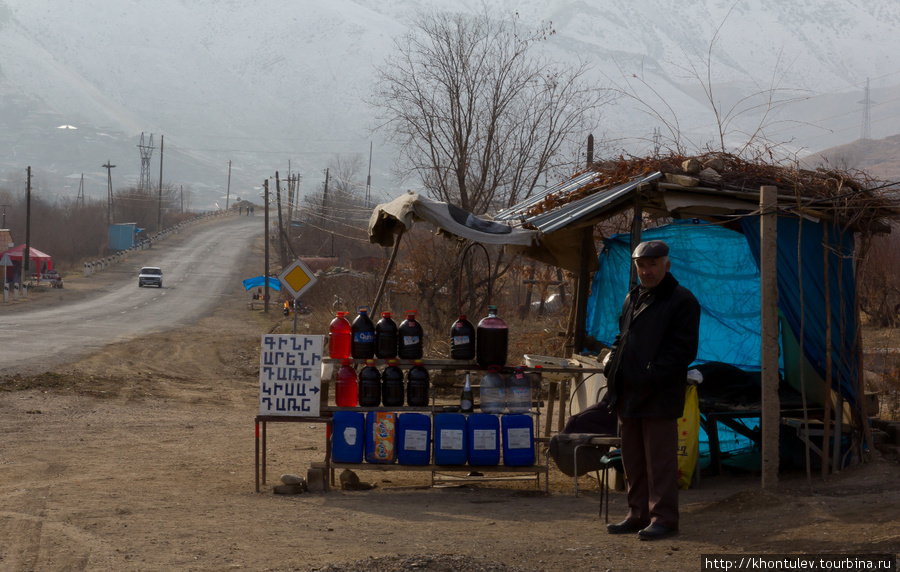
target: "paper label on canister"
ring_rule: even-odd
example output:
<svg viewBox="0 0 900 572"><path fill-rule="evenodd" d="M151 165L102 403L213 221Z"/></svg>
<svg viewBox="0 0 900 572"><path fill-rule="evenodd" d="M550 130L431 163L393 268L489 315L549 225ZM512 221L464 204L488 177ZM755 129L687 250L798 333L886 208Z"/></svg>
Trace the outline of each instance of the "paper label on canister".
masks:
<svg viewBox="0 0 900 572"><path fill-rule="evenodd" d="M417 430L405 430L404 435L404 450L409 451L427 451L428 435L427 431Z"/></svg>
<svg viewBox="0 0 900 572"><path fill-rule="evenodd" d="M356 442L358 436L356 427L346 427L343 432L344 441L347 445L354 446Z"/></svg>
<svg viewBox="0 0 900 572"><path fill-rule="evenodd" d="M441 442L440 447L441 450L454 450L461 451L463 448L463 431L456 429L440 429L440 438Z"/></svg>
<svg viewBox="0 0 900 572"><path fill-rule="evenodd" d="M402 342L404 346L414 346L419 344L420 340L419 336L402 336Z"/></svg>
<svg viewBox="0 0 900 572"><path fill-rule="evenodd" d="M470 340L469 336L465 335L458 336L452 336L452 344L455 346L461 346L469 344Z"/></svg>
<svg viewBox="0 0 900 572"><path fill-rule="evenodd" d="M509 449L528 449L532 447L531 438L531 430L528 428L512 428L507 430L507 438L506 442Z"/></svg>
<svg viewBox="0 0 900 572"><path fill-rule="evenodd" d="M473 450L484 450L491 451L496 450L496 430L492 429L476 429L472 431L473 437L473 443L472 441Z"/></svg>

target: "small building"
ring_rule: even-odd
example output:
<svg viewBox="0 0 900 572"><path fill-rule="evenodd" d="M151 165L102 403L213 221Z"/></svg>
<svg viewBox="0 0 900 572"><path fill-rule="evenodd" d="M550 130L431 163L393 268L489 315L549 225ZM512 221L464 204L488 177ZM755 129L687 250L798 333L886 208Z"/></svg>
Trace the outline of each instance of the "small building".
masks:
<svg viewBox="0 0 900 572"><path fill-rule="evenodd" d="M136 223L118 223L109 225L108 236L108 248L111 250L120 251L127 250L133 247L135 243L135 237L137 232Z"/></svg>

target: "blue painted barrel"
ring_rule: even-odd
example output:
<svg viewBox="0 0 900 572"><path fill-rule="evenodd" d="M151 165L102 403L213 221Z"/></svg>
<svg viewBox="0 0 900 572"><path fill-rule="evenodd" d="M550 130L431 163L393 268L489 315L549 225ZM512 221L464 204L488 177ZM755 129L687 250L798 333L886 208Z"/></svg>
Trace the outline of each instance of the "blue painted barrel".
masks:
<svg viewBox="0 0 900 572"><path fill-rule="evenodd" d="M431 418L427 415L420 413L401 413L398 418L398 448L398 462L402 465L426 465L430 463L431 451Z"/></svg>
<svg viewBox="0 0 900 572"><path fill-rule="evenodd" d="M467 442L468 461L470 465L498 465L500 461L500 422L498 416L488 413L477 413L468 415L467 424Z"/></svg>
<svg viewBox="0 0 900 572"><path fill-rule="evenodd" d="M464 465L467 460L466 416L459 413L439 413L434 416L434 464L439 465Z"/></svg>
<svg viewBox="0 0 900 572"><path fill-rule="evenodd" d="M349 463L359 463L363 462L365 434L365 416L362 412L338 411L333 414L332 437L332 460L336 462Z"/></svg>
<svg viewBox="0 0 900 572"><path fill-rule="evenodd" d="M379 412L371 411L366 414L365 438L365 460L370 463L394 463L396 459L397 414L393 412Z"/></svg>
<svg viewBox="0 0 900 572"><path fill-rule="evenodd" d="M503 464L509 466L529 466L535 464L534 426L532 416L525 414L509 414L501 416Z"/></svg>

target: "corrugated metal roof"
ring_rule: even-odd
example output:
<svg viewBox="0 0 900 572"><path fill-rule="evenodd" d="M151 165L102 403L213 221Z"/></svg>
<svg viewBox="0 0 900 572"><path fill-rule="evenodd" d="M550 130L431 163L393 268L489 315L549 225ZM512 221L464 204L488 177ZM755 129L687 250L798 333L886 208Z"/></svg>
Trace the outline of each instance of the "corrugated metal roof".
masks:
<svg viewBox="0 0 900 572"><path fill-rule="evenodd" d="M587 171L575 177L562 182L539 193L534 195L519 203L494 215L494 220L518 220L524 218L524 215L529 209L543 201L546 197L552 194L566 194L574 191L602 177L602 174L596 171Z"/></svg>
<svg viewBox="0 0 900 572"><path fill-rule="evenodd" d="M598 192L563 206L552 211L525 218L523 222L532 225L543 233L550 233L589 217L628 194L642 184L660 178L662 173L656 172L646 176L638 178L605 191ZM566 188L570 193L599 178L600 173L592 172L590 177L585 177L586 173L570 180L558 186L558 191L549 190L543 194L540 200L533 201L534 197L496 216L495 219L502 220L501 215L507 219L522 215L529 208L541 200L552 192L559 192ZM530 205L524 206L529 201Z"/></svg>

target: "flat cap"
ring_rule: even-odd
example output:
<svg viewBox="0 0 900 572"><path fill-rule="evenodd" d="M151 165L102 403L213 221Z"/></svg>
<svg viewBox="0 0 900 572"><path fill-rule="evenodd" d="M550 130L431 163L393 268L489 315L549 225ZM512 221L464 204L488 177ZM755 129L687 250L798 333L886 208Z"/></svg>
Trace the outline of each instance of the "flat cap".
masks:
<svg viewBox="0 0 900 572"><path fill-rule="evenodd" d="M632 259L645 258L655 258L667 256L669 252L669 247L665 242L658 240L641 242L635 249L632 254Z"/></svg>

